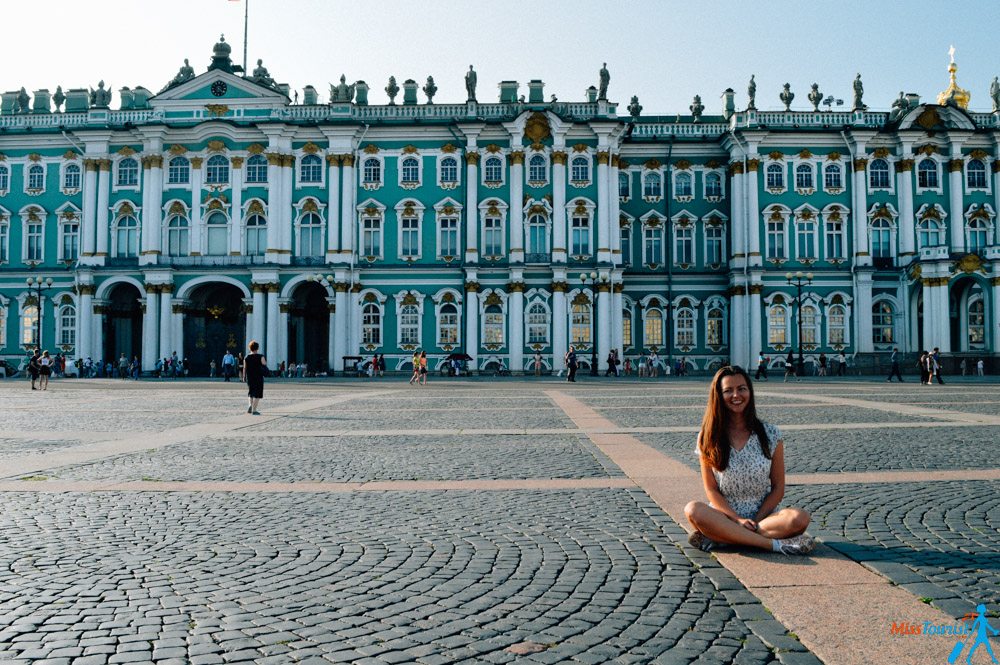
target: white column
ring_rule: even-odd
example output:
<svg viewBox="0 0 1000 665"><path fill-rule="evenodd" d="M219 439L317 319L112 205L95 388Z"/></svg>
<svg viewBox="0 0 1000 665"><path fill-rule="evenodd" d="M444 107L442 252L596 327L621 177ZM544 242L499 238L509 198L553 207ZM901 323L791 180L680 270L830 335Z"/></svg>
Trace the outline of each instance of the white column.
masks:
<svg viewBox="0 0 1000 665"><path fill-rule="evenodd" d="M750 354L758 353L763 349L762 342L762 316L763 312L761 299L762 284L749 284L749 318Z"/></svg>
<svg viewBox="0 0 1000 665"><path fill-rule="evenodd" d="M171 285L162 285L160 295L160 308L159 329L158 333L159 339L158 347L160 351L160 355L166 355L173 351L177 351L179 356L183 357L183 349L177 349L172 339L174 325L172 309L172 302Z"/></svg>
<svg viewBox="0 0 1000 665"><path fill-rule="evenodd" d="M104 348L104 318L107 306L103 302L100 305L94 304L94 315L92 318L92 347L91 349L92 359L96 362L103 360Z"/></svg>
<svg viewBox="0 0 1000 665"><path fill-rule="evenodd" d="M937 346L943 354L952 352L949 299L947 278L940 278L942 283L934 288L936 296L936 313L935 322L936 330L935 341L932 346Z"/></svg>
<svg viewBox="0 0 1000 665"><path fill-rule="evenodd" d="M471 372L477 372L479 368L478 362L479 348L479 315L478 292L474 289L466 288L466 314L465 318L466 328L466 353L472 358L468 363Z"/></svg>
<svg viewBox="0 0 1000 665"><path fill-rule="evenodd" d="M141 233L140 244L139 264L155 263L155 258L150 258L150 249L152 242L152 233L159 231L159 225L152 223L153 214L151 200L150 156L142 158L141 163L142 167L141 212L140 227Z"/></svg>
<svg viewBox="0 0 1000 665"><path fill-rule="evenodd" d="M162 242L163 236L162 232L163 214L162 208L163 204L162 198L163 186L163 156L158 154L150 157L150 164L149 177L145 182L145 187L150 191L149 207L145 210L144 219L144 226L152 221L153 231L150 235L150 245L149 250L156 255L162 254Z"/></svg>
<svg viewBox="0 0 1000 665"><path fill-rule="evenodd" d="M281 225L281 250L279 262L283 264L290 264L293 244L292 214L293 184L293 175L295 160L294 155L285 155L282 159L282 167L281 206L278 212ZM272 209L270 214L275 214Z"/></svg>
<svg viewBox="0 0 1000 665"><path fill-rule="evenodd" d="M267 186L268 206L267 247L266 256L268 261L278 262L278 251L281 247L281 231L280 212L282 205L282 186L283 182L281 165L283 156L275 152L271 152L266 155L268 162L268 181ZM263 344L262 340L257 339Z"/></svg>
<svg viewBox="0 0 1000 665"><path fill-rule="evenodd" d="M992 279L992 286L989 292L990 302L990 316L987 317L987 323L990 327L992 331L992 343L990 347L991 351L995 354L1000 352L1000 273L995 267Z"/></svg>
<svg viewBox="0 0 1000 665"><path fill-rule="evenodd" d="M334 262L340 250L340 212L340 155L330 154L325 157L328 165L328 181L327 228L327 248L326 255L328 264ZM330 332L332 337L334 328L332 326L332 314ZM331 362L332 368L336 366Z"/></svg>
<svg viewBox="0 0 1000 665"><path fill-rule="evenodd" d="M510 352L510 359L509 368L512 373L522 373L524 369L524 310L523 283L512 286L508 299Z"/></svg>
<svg viewBox="0 0 1000 665"><path fill-rule="evenodd" d="M524 178L523 168L524 154L522 150L516 149L510 153L510 193L509 226L510 236L509 249L509 259L511 263L524 263L524 233L523 216L524 196L523 192ZM516 136L517 142L514 146L519 146L520 137Z"/></svg>
<svg viewBox="0 0 1000 665"><path fill-rule="evenodd" d="M110 235L109 222L110 208L109 204L110 190L110 176L111 160L105 159L99 161L97 201L96 254L100 258L98 262L104 264L104 257L108 256L108 248Z"/></svg>
<svg viewBox="0 0 1000 665"><path fill-rule="evenodd" d="M856 266L872 266L869 244L867 211L866 180L866 169L868 160L864 158L854 160L853 169L853 209L852 213L855 249L854 253ZM859 154L863 154L863 148L859 148Z"/></svg>
<svg viewBox="0 0 1000 665"><path fill-rule="evenodd" d="M94 286L90 285L81 285L80 290L80 305L78 309L76 356L82 359L92 355L93 303Z"/></svg>
<svg viewBox="0 0 1000 665"><path fill-rule="evenodd" d="M183 307L176 308L180 311L175 311L173 305L171 308L171 317L172 327L171 340L173 347L183 359L185 355L184 340L184 331L183 327L184 321ZM238 351L241 349L237 349L233 351ZM217 363L222 361L217 360Z"/></svg>
<svg viewBox="0 0 1000 665"><path fill-rule="evenodd" d="M272 363L272 367L276 367L281 361L288 361L288 321L289 317L288 310L288 303L279 303L279 308L277 338L277 358ZM315 361L309 363L313 371L317 370Z"/></svg>
<svg viewBox="0 0 1000 665"><path fill-rule="evenodd" d="M253 306L252 319L252 339L257 341L263 346L264 343L266 312L265 304L266 292L264 285L258 284L252 284L252 291ZM247 340L248 343L252 340Z"/></svg>
<svg viewBox="0 0 1000 665"><path fill-rule="evenodd" d="M619 155L612 155L608 179L610 209L609 214L609 229L613 264L617 267L621 265L620 205L620 199L618 187L619 161Z"/></svg>
<svg viewBox="0 0 1000 665"><path fill-rule="evenodd" d="M552 206L552 262L565 264L567 259L567 233L566 210L566 165L567 155L564 151L556 149L552 154L553 201ZM556 361L562 364L562 355Z"/></svg>
<svg viewBox="0 0 1000 665"><path fill-rule="evenodd" d="M855 298L853 312L858 321L855 347L859 353L874 353L873 336L872 295L872 273L866 271L855 273Z"/></svg>
<svg viewBox="0 0 1000 665"><path fill-rule="evenodd" d="M98 160L86 159L84 163L85 174L83 192L83 203L81 237L81 257L92 257L96 250L95 241L96 237L97 201L97 176Z"/></svg>
<svg viewBox="0 0 1000 665"><path fill-rule="evenodd" d="M599 262L603 263L610 262L611 258L610 229L610 206L608 180L609 166L609 154L605 149L597 153L597 183L598 189L597 224L597 257ZM598 361L603 362L603 356Z"/></svg>
<svg viewBox="0 0 1000 665"><path fill-rule="evenodd" d="M335 297L336 315L333 321L335 324L333 336L333 344L332 365L338 371L342 370L343 356L347 355L347 344L348 338L347 321L348 303L347 284L339 283L335 285L336 291Z"/></svg>
<svg viewBox="0 0 1000 665"><path fill-rule="evenodd" d="M350 317L348 323L349 337L348 335L349 343L348 351L350 355L358 355L361 345L361 338L362 306L359 296L360 290L360 284L355 281L355 290L349 294L349 307Z"/></svg>
<svg viewBox="0 0 1000 665"><path fill-rule="evenodd" d="M597 303L597 319L598 337L597 341L598 357L598 367L602 372L606 368L605 363L610 351L612 344L611 332L612 328L611 323L611 301L610 286L606 285L598 286Z"/></svg>
<svg viewBox="0 0 1000 665"><path fill-rule="evenodd" d="M936 335L935 322L938 317L936 310L936 303L937 299L932 285L936 280L933 278L926 278L922 280L922 287L923 305L922 312L923 316L922 321L923 348L918 350L930 350L938 343L935 339Z"/></svg>
<svg viewBox="0 0 1000 665"><path fill-rule="evenodd" d="M279 317L278 290L276 285L268 285L266 297L266 341L264 345L264 354L271 362L273 368L279 360L276 356L279 352L279 342L278 338L279 330Z"/></svg>
<svg viewBox="0 0 1000 665"><path fill-rule="evenodd" d="M466 197L465 218L466 239L465 262L476 264L478 257L478 232L479 226L478 193L479 180L477 167L480 155L476 152L471 151L466 154L467 169L466 178Z"/></svg>
<svg viewBox="0 0 1000 665"><path fill-rule="evenodd" d="M566 292L568 285L564 282L554 282L552 289L553 293L552 308L552 331L553 367L554 373L564 369L563 360L567 351L568 333Z"/></svg>
<svg viewBox="0 0 1000 665"><path fill-rule="evenodd" d="M328 367L320 368L324 371L328 371L332 368L338 368L339 364L336 359L336 354L337 350L336 343L336 333L337 317L335 311L335 300L328 298Z"/></svg>
<svg viewBox="0 0 1000 665"><path fill-rule="evenodd" d="M994 211L1000 211L1000 159L992 161L993 181ZM992 244L1000 245L1000 219L994 219L995 233L995 239L991 239ZM993 353L1000 353L1000 346L993 346ZM994 325L994 330L998 329L998 325ZM997 152L1000 153L1000 147Z"/></svg>
<svg viewBox="0 0 1000 665"><path fill-rule="evenodd" d="M897 187L899 206L899 217L897 221L899 233L899 253L902 259L916 252L914 211L913 202L912 176L913 160L909 155L904 154L902 159L897 164ZM905 261L900 263L905 266Z"/></svg>
<svg viewBox="0 0 1000 665"><path fill-rule="evenodd" d="M141 363L144 371L152 371L159 353L159 295L156 285L146 285L146 306L143 318L142 353Z"/></svg>
<svg viewBox="0 0 1000 665"><path fill-rule="evenodd" d="M746 209L744 213L748 219L748 236L746 240L746 245L751 266L762 266L761 247L761 213L759 203L758 180L759 156L752 154L747 164L747 168L743 185L746 190Z"/></svg>
<svg viewBox="0 0 1000 665"><path fill-rule="evenodd" d="M747 211L744 205L744 191L745 183L744 166L742 161L738 161L734 159L732 166L732 175L729 194L731 205L731 228L733 266L741 266L746 261L748 252L746 230L751 227L746 218ZM749 221L754 223L756 216L753 216Z"/></svg>
<svg viewBox="0 0 1000 665"><path fill-rule="evenodd" d="M963 206L963 162L959 148L953 148L959 152L947 165L949 172L949 207L950 217L948 221L950 233L950 252L964 254L966 250L964 227L965 221Z"/></svg>
<svg viewBox="0 0 1000 665"><path fill-rule="evenodd" d="M202 186L202 170L203 158L194 157L190 159L191 165L191 210L189 242L190 254L196 256L203 254L204 226L202 216L201 194Z"/></svg>
<svg viewBox="0 0 1000 665"><path fill-rule="evenodd" d="M758 350L748 348L749 343L746 326L746 298L743 284L730 288L729 329L730 362L749 370L752 364L751 359L753 353Z"/></svg>
<svg viewBox="0 0 1000 665"><path fill-rule="evenodd" d="M242 157L234 157L231 161L232 165L231 174L232 183L231 226L229 255L242 255L243 231L243 211L244 161ZM216 362L221 364L221 358Z"/></svg>
<svg viewBox="0 0 1000 665"><path fill-rule="evenodd" d="M341 249L342 263L350 263L350 255L354 253L354 235L358 217L355 213L353 200L355 191L354 172L354 162L355 158L353 154L343 154L342 159L342 185L341 208L341 241L340 245Z"/></svg>
<svg viewBox="0 0 1000 665"><path fill-rule="evenodd" d="M616 275L616 282L613 287L612 296L612 311L611 320L612 330L611 334L612 344L612 348L619 350L619 358L624 362L623 315L623 285L620 281L622 277L621 275Z"/></svg>

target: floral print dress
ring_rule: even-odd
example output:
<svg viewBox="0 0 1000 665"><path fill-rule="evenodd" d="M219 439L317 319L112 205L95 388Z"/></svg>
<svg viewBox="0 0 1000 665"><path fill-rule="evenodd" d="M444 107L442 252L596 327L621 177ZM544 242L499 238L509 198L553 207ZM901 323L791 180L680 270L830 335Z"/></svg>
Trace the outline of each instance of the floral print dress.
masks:
<svg viewBox="0 0 1000 665"><path fill-rule="evenodd" d="M746 443L741 450L731 449L728 468L722 472L712 469L720 492L736 514L745 519L756 519L757 512L771 489L770 474L772 460L765 457L761 449L757 434L752 432ZM768 423L763 423L768 439L769 452L772 456L782 438L779 428Z"/></svg>

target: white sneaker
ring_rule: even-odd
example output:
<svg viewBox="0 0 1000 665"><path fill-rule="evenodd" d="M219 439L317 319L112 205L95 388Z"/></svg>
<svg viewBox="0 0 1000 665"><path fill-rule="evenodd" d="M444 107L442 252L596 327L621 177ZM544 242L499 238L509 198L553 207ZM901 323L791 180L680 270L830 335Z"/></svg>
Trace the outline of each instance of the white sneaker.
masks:
<svg viewBox="0 0 1000 665"><path fill-rule="evenodd" d="M806 555L810 553L814 550L816 543L815 539L809 535L805 533L786 539L781 539L778 541L781 553L788 555Z"/></svg>
<svg viewBox="0 0 1000 665"><path fill-rule="evenodd" d="M691 546L706 552L710 551L717 546L716 542L708 538L701 532L697 530L688 535L688 541Z"/></svg>

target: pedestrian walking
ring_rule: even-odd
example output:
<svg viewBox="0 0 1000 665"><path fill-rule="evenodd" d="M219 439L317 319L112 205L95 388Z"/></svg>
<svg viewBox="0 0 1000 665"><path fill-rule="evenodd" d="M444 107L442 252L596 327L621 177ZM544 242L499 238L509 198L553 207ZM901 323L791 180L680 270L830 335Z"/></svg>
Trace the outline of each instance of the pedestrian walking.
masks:
<svg viewBox="0 0 1000 665"><path fill-rule="evenodd" d="M214 378L216 377L217 365L215 360L214 358L210 360L210 378Z"/></svg>
<svg viewBox="0 0 1000 665"><path fill-rule="evenodd" d="M892 381L893 376L897 377L900 383L902 383L903 379L901 375L898 354L898 347L894 347L890 357L891 369L888 378L886 379L887 383Z"/></svg>
<svg viewBox="0 0 1000 665"><path fill-rule="evenodd" d="M41 353L39 349L35 348L27 363L27 369L31 382L31 390L37 390L36 383L40 376L40 363Z"/></svg>
<svg viewBox="0 0 1000 665"><path fill-rule="evenodd" d="M943 367L941 363L941 356L939 348L935 346L931 355L933 363L934 374L937 378L938 385L944 385L945 383L942 377L943 371Z"/></svg>
<svg viewBox="0 0 1000 665"><path fill-rule="evenodd" d="M39 380L39 388L42 390L47 390L50 376L51 377L53 360L50 356L49 352L46 350L41 355L38 361L40 382Z"/></svg>
<svg viewBox="0 0 1000 665"><path fill-rule="evenodd" d="M536 350L533 356L534 373L536 377L540 377L543 363L541 352Z"/></svg>
<svg viewBox="0 0 1000 665"><path fill-rule="evenodd" d="M643 378L647 376L648 370L648 365L647 356L643 352L638 359L638 377Z"/></svg>
<svg viewBox="0 0 1000 665"><path fill-rule="evenodd" d="M925 350L921 352L921 353L917 363L920 374L920 381L921 385L926 385L928 382L927 359L927 351Z"/></svg>
<svg viewBox="0 0 1000 665"><path fill-rule="evenodd" d="M981 358L976 362L977 374L980 378L984 376L984 360Z"/></svg>
<svg viewBox="0 0 1000 665"><path fill-rule="evenodd" d="M259 343L253 339L248 346L249 352L243 362L243 368L240 379L248 385L248 414L259 415L259 402L263 398L264 376L266 368L266 358L259 351Z"/></svg>
<svg viewBox="0 0 1000 665"><path fill-rule="evenodd" d="M420 355L419 361L420 381L421 385L426 385L427 378L428 372L428 361L426 351L422 351Z"/></svg>
<svg viewBox="0 0 1000 665"><path fill-rule="evenodd" d="M626 357L623 366L623 370L626 377L631 376L632 372L632 363L631 359Z"/></svg>
<svg viewBox="0 0 1000 665"><path fill-rule="evenodd" d="M818 372L818 376L827 376L827 365L828 361L827 357L825 353L821 352L818 359L819 363Z"/></svg>
<svg viewBox="0 0 1000 665"><path fill-rule="evenodd" d="M846 374L847 360L846 356L842 350L838 356L838 361L837 376L845 376Z"/></svg>
<svg viewBox="0 0 1000 665"><path fill-rule="evenodd" d="M369 377L374 378L378 377L379 358L378 354L374 354L370 362L369 371Z"/></svg>
<svg viewBox="0 0 1000 665"><path fill-rule="evenodd" d="M575 350L571 345L565 355L564 359L567 369L567 382L576 382L575 376L578 368L578 362Z"/></svg>
<svg viewBox="0 0 1000 665"><path fill-rule="evenodd" d="M378 358L378 372L380 378L384 377L385 372L386 368L386 363L384 353L381 353Z"/></svg>
<svg viewBox="0 0 1000 665"><path fill-rule="evenodd" d="M414 351L412 358L412 374L409 383L411 385L415 384L419 380L420 372L420 355L418 351Z"/></svg>
<svg viewBox="0 0 1000 665"><path fill-rule="evenodd" d="M231 378L234 374L236 360L235 357L228 348L222 360L223 375L225 382L230 382Z"/></svg>
<svg viewBox="0 0 1000 665"><path fill-rule="evenodd" d="M655 348L650 354L648 358L649 370L649 376L653 378L657 378L659 369L659 359Z"/></svg>
<svg viewBox="0 0 1000 665"><path fill-rule="evenodd" d="M141 371L141 364L139 358L135 355L129 367L129 374L132 379L138 381Z"/></svg>
<svg viewBox="0 0 1000 665"><path fill-rule="evenodd" d="M962 358L959 365L961 374L962 377L966 376L967 368L967 363L965 358Z"/></svg>
<svg viewBox="0 0 1000 665"><path fill-rule="evenodd" d="M790 349L785 359L785 370L783 382L787 382L790 376L796 379L796 374L794 362L794 356L792 350Z"/></svg>
<svg viewBox="0 0 1000 665"><path fill-rule="evenodd" d="M754 379L759 380L768 381L767 364L768 360L762 351L758 353L757 368Z"/></svg>

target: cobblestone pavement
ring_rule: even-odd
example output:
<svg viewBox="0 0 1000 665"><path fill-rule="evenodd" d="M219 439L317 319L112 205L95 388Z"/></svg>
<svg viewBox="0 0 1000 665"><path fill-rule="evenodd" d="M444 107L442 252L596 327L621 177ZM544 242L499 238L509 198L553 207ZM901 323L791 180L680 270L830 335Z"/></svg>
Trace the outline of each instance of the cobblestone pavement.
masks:
<svg viewBox="0 0 1000 665"><path fill-rule="evenodd" d="M262 418L248 416L240 383L60 381L48 393L28 392L22 382L0 382L0 478L5 465L39 470L5 483L0 514L0 665L292 663L789 663L853 663L851 651L800 641L791 630L796 621L822 621L822 617L774 615L714 556L689 548L676 514L652 499L640 476L628 480L607 449L632 428L651 455L697 467L692 448L708 385L703 381L444 381L417 388L390 377L376 381L268 383ZM814 532L840 552L944 612L959 617L972 602L1000 603L1000 464L997 457L999 385L934 386L805 381L761 386L760 412L786 429L788 471L797 474L844 472L844 482L788 486L786 501L814 512ZM850 472L998 469L998 480L858 483ZM551 391L578 399L624 433L600 440ZM101 489L119 481L201 481L204 486L186 491ZM387 489L310 491L310 484L388 482ZM484 483L507 479L537 480L539 489L498 488ZM623 489L584 485L603 478L631 484ZM464 489L434 489L435 480L473 483ZM44 492L62 481L76 481L73 491ZM260 483L289 483L269 492L246 489ZM934 415L908 412L925 405ZM825 566L823 556L804 563Z"/></svg>

